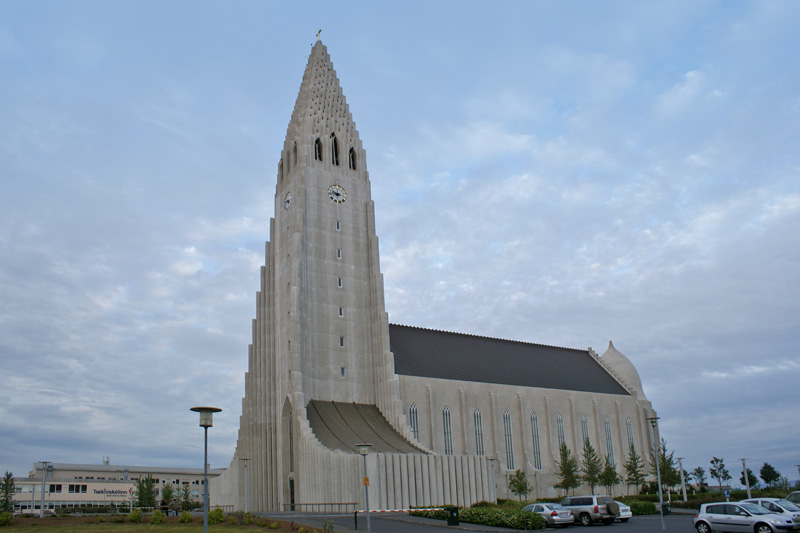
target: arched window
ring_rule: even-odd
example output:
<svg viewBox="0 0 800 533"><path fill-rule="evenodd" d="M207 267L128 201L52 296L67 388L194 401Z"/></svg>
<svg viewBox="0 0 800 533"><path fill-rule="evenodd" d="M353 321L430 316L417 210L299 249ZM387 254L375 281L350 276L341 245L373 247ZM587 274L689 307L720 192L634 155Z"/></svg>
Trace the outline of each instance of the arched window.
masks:
<svg viewBox="0 0 800 533"><path fill-rule="evenodd" d="M565 443L564 427L562 415L558 414L557 417L557 427L559 446Z"/></svg>
<svg viewBox="0 0 800 533"><path fill-rule="evenodd" d="M504 426L506 450L506 467L509 471L514 469L514 456L513 452L512 429L510 416L507 410L503 414L504 420Z"/></svg>
<svg viewBox="0 0 800 533"><path fill-rule="evenodd" d="M480 411L477 407L474 411L474 424L475 428L476 450L476 455L480 456L484 455L483 435L482 428L482 419Z"/></svg>
<svg viewBox="0 0 800 533"><path fill-rule="evenodd" d="M445 455L453 455L452 433L451 424L451 418L450 414L449 407L445 406L443 410L443 423L444 433Z"/></svg>
<svg viewBox="0 0 800 533"><path fill-rule="evenodd" d="M582 435L584 443L585 442L590 439L589 438L588 427L587 420L585 416L582 416L581 419Z"/></svg>
<svg viewBox="0 0 800 533"><path fill-rule="evenodd" d="M418 412L414 403L409 406L409 421L413 437L419 442L419 431ZM341 307L340 309L340 317L341 315Z"/></svg>
<svg viewBox="0 0 800 533"><path fill-rule="evenodd" d="M315 160L322 161L323 159L323 150L322 143L319 138L317 138L314 143L314 152Z"/></svg>
<svg viewBox="0 0 800 533"><path fill-rule="evenodd" d="M536 414L532 412L531 417L532 439L533 444L534 462L534 468L538 470L542 469L540 446L540 442L538 424L538 419Z"/></svg>
<svg viewBox="0 0 800 533"><path fill-rule="evenodd" d="M334 166L339 166L339 159L338 142L336 138L335 133L332 132L330 136L332 140L332 153L331 155L332 159L331 161Z"/></svg>
<svg viewBox="0 0 800 533"><path fill-rule="evenodd" d="M632 426L632 423L629 417L626 420L627 432L629 447L633 447L634 445L634 438Z"/></svg>
<svg viewBox="0 0 800 533"><path fill-rule="evenodd" d="M615 464L612 435L611 430L610 421L607 415L604 420L607 452L608 461L610 465L615 465Z"/></svg>
<svg viewBox="0 0 800 533"><path fill-rule="evenodd" d="M355 148L350 148L349 153L349 168L352 170L357 170L356 153L354 149Z"/></svg>

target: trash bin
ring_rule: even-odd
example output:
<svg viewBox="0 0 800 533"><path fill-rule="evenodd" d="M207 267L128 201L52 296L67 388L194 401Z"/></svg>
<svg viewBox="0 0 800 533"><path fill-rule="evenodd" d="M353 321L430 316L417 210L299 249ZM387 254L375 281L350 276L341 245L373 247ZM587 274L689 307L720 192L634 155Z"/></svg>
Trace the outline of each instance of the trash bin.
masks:
<svg viewBox="0 0 800 533"><path fill-rule="evenodd" d="M459 524L458 507L450 506L445 508L447 515L447 526L458 526Z"/></svg>
<svg viewBox="0 0 800 533"><path fill-rule="evenodd" d="M662 504L662 513L665 517L666 516L671 514L671 507L670 503L666 502Z"/></svg>

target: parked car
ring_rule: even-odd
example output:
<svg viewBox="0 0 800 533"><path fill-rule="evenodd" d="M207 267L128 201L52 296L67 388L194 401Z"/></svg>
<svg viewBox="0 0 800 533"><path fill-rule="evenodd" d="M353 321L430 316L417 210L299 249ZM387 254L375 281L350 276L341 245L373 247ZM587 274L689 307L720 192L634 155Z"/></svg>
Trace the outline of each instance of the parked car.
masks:
<svg viewBox="0 0 800 533"><path fill-rule="evenodd" d="M695 516L693 524L698 533L710 533L714 531L758 533L776 533L786 531L795 531L800 530L800 524L796 524L789 518L771 513L759 505L748 503L734 503L721 502L715 503L702 504L699 513Z"/></svg>
<svg viewBox="0 0 800 533"><path fill-rule="evenodd" d="M574 523L575 518L570 510L557 503L533 503L524 507L522 511L534 512L539 514L544 517L549 526L559 525L565 527Z"/></svg>
<svg viewBox="0 0 800 533"><path fill-rule="evenodd" d="M614 522L615 518L619 513L619 509L618 505L611 496L603 495L593 495L589 496L579 496L565 497L560 504L570 510L578 522L585 526L589 526L596 522L601 522L605 524L610 524Z"/></svg>
<svg viewBox="0 0 800 533"><path fill-rule="evenodd" d="M800 505L800 491L795 491L791 493L785 498L785 499L794 503L797 505Z"/></svg>
<svg viewBox="0 0 800 533"><path fill-rule="evenodd" d="M622 522L627 522L633 515L630 507L622 502L614 500L619 507L619 512L616 518Z"/></svg>
<svg viewBox="0 0 800 533"><path fill-rule="evenodd" d="M773 513L783 515L792 519L800 519L800 507L792 502L784 499L774 498L751 498L753 499L742 500L742 503L753 503L761 506Z"/></svg>

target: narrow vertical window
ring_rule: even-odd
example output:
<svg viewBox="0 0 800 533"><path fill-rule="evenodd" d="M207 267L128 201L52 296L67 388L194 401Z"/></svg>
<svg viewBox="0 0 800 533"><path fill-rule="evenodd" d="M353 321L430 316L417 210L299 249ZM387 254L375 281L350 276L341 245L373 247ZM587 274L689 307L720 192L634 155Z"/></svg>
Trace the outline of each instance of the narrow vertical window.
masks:
<svg viewBox="0 0 800 533"><path fill-rule="evenodd" d="M419 428L418 413L417 408L415 404L411 404L409 407L409 421L413 437L419 442Z"/></svg>
<svg viewBox="0 0 800 533"><path fill-rule="evenodd" d="M338 287L342 288L342 279L341 277L337 279L337 283Z"/></svg>
<svg viewBox="0 0 800 533"><path fill-rule="evenodd" d="M338 219L336 222L336 226L335 226L337 231L339 231L341 228L341 223Z"/></svg>
<svg viewBox="0 0 800 533"><path fill-rule="evenodd" d="M292 154L292 164L295 165L297 164L297 144L296 141L293 145Z"/></svg>
<svg viewBox="0 0 800 533"><path fill-rule="evenodd" d="M557 417L557 427L559 446L565 443L564 427L562 415L558 414Z"/></svg>
<svg viewBox="0 0 800 533"><path fill-rule="evenodd" d="M615 465L615 464L612 435L610 421L607 415L604 420L607 452L608 460L610 464Z"/></svg>
<svg viewBox="0 0 800 533"><path fill-rule="evenodd" d="M634 438L632 424L630 417L626 419L627 432L629 447L635 446L634 445Z"/></svg>
<svg viewBox="0 0 800 533"><path fill-rule="evenodd" d="M341 249L337 249L336 254L338 259L341 259L342 256Z"/></svg>
<svg viewBox="0 0 800 533"><path fill-rule="evenodd" d="M334 166L339 166L339 159L338 142L334 132L330 134L332 141L331 145L332 147L331 161Z"/></svg>
<svg viewBox="0 0 800 533"><path fill-rule="evenodd" d="M484 455L483 435L482 426L482 417L479 409L476 408L474 411L474 424L475 428L476 450L476 455L480 456Z"/></svg>
<svg viewBox="0 0 800 533"><path fill-rule="evenodd" d="M344 308L340 307L338 309L338 315L339 317L343 317L343 309Z"/></svg>
<svg viewBox="0 0 800 533"><path fill-rule="evenodd" d="M344 337L340 336L339 339L339 345L340 347L344 347Z"/></svg>
<svg viewBox="0 0 800 533"><path fill-rule="evenodd" d="M581 418L582 436L585 443L588 439L589 441L589 436L587 420L585 416L582 416Z"/></svg>
<svg viewBox="0 0 800 533"><path fill-rule="evenodd" d="M542 469L540 443L538 424L538 419L536 414L532 412L531 417L532 441L533 445L534 461L534 467L537 471Z"/></svg>
<svg viewBox="0 0 800 533"><path fill-rule="evenodd" d="M504 427L506 451L506 467L509 471L514 469L514 460L512 436L512 429L510 416L508 411L506 410L503 415L504 419Z"/></svg>
<svg viewBox="0 0 800 533"><path fill-rule="evenodd" d="M322 153L322 144L319 138L317 138L314 143L314 148L315 160L322 161L323 154Z"/></svg>
<svg viewBox="0 0 800 533"><path fill-rule="evenodd" d="M356 154L354 148L350 148L349 153L349 168L352 170L357 170Z"/></svg>
<svg viewBox="0 0 800 533"><path fill-rule="evenodd" d="M340 374L343 379L345 376L345 367L341 367L340 370Z"/></svg>
<svg viewBox="0 0 800 533"><path fill-rule="evenodd" d="M445 406L443 410L443 429L444 433L445 455L453 455L452 433L451 424L451 418L450 414L449 407Z"/></svg>

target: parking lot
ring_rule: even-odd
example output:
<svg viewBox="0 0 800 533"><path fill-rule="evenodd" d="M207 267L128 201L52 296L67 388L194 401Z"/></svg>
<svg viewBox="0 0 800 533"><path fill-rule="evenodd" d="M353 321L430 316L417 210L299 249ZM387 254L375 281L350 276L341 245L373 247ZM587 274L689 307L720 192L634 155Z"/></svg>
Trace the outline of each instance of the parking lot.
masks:
<svg viewBox="0 0 800 533"><path fill-rule="evenodd" d="M449 531L487 532L516 531L511 529L464 523L462 522L457 526L447 526L445 521L413 517L404 514L384 514L371 516L371 529L373 533L405 533L409 532L428 533L443 533ZM660 515L636 516L626 523L617 522L610 526L596 525L589 527L574 525L564 529L558 527L557 531L591 531L596 530L608 533L614 531L630 533L660 533L664 531L668 533L690 533L694 530L692 526L693 514L674 514L664 518L665 529L663 530ZM293 513L262 515L285 521L293 521L297 524L318 528L322 528L322 520L326 518L333 520L335 532L367 531L366 517L360 514L358 518L358 530L356 530L353 515L328 515Z"/></svg>

